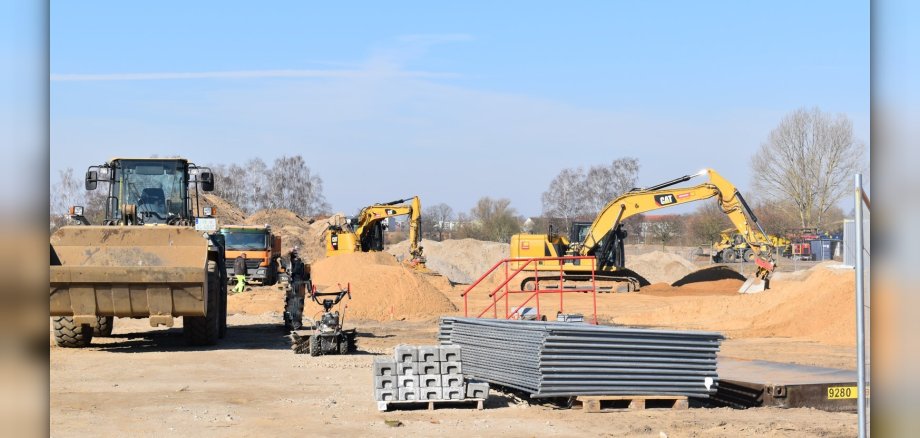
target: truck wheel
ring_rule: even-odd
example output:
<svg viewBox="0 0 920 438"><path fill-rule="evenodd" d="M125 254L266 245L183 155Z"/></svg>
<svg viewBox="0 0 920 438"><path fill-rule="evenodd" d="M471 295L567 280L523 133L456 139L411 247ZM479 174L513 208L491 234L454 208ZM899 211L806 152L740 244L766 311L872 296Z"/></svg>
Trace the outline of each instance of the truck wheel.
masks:
<svg viewBox="0 0 920 438"><path fill-rule="evenodd" d="M735 263L737 260L738 256L736 252L732 249L727 249L722 252L722 259L727 263Z"/></svg>
<svg viewBox="0 0 920 438"><path fill-rule="evenodd" d="M753 262L755 257L754 254L753 250L749 249L746 249L743 254L742 256L742 260L746 262Z"/></svg>
<svg viewBox="0 0 920 438"><path fill-rule="evenodd" d="M183 325L187 343L194 346L214 345L219 340L221 304L220 295L217 291L220 283L218 274L216 270L216 262L212 261L208 261L207 270L208 274L207 311L205 316L187 316L183 317Z"/></svg>
<svg viewBox="0 0 920 438"><path fill-rule="evenodd" d="M310 343L309 350L311 356L319 356L321 353L321 341L318 335L310 335Z"/></svg>
<svg viewBox="0 0 920 438"><path fill-rule="evenodd" d="M64 316L53 317L54 337L57 345L61 347L70 348L81 348L89 346L93 335L93 327L88 324L79 325L75 324L72 317Z"/></svg>
<svg viewBox="0 0 920 438"><path fill-rule="evenodd" d="M342 334L340 337L338 348L338 353L343 355L348 353L350 351L348 338L346 335Z"/></svg>
<svg viewBox="0 0 920 438"><path fill-rule="evenodd" d="M114 326L114 316L103 316L96 318L96 322L93 326L93 337L110 337L112 333Z"/></svg>

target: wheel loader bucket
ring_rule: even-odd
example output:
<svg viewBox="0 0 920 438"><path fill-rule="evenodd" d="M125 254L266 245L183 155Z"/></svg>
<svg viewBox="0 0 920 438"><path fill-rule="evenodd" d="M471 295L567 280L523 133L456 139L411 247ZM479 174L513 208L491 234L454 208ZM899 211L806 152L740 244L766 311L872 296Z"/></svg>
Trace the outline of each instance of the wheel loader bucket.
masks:
<svg viewBox="0 0 920 438"><path fill-rule="evenodd" d="M51 316L73 316L76 324L92 324L97 316L149 317L152 326L163 324L171 327L175 316L202 316L206 314L208 240L192 227L164 226L66 226L51 235L50 300Z"/></svg>
<svg viewBox="0 0 920 438"><path fill-rule="evenodd" d="M749 294L762 292L768 288L768 280L764 280L756 277L749 277L743 284L739 289L739 293L744 293Z"/></svg>

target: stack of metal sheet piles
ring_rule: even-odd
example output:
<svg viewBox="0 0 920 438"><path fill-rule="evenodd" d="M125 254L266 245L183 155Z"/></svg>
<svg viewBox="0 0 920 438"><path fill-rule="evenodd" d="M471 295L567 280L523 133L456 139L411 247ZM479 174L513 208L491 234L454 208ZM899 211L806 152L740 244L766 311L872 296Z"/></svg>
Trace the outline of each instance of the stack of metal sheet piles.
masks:
<svg viewBox="0 0 920 438"><path fill-rule="evenodd" d="M587 324L443 317L440 322L439 339L442 344L454 344L462 346L464 357L464 373L491 383L525 391L533 397L566 397L584 395L676 395L706 398L717 390L716 358L723 335L713 332L660 330L591 325Z"/></svg>

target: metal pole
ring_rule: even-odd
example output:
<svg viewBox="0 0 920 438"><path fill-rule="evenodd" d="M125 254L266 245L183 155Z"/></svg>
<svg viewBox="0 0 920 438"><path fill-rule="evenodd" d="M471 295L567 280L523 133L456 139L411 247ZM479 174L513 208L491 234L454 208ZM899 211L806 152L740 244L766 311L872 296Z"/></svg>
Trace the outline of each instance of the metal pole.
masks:
<svg viewBox="0 0 920 438"><path fill-rule="evenodd" d="M856 305L857 341L857 381L858 437L863 438L867 436L866 408L865 343L864 300L863 229L863 219L862 174L855 174L855 241Z"/></svg>

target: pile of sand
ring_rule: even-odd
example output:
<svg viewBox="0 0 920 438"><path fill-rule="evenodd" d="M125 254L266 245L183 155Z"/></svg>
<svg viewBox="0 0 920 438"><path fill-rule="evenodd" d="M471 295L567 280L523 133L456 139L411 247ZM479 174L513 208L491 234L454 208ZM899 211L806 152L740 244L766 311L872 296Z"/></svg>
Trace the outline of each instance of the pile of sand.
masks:
<svg viewBox="0 0 920 438"><path fill-rule="evenodd" d="M218 225L232 225L241 224L245 221L246 214L234 205L215 194L202 192L200 194L201 198L200 202L202 207L207 206L213 207L216 211L215 217L218 219Z"/></svg>
<svg viewBox="0 0 920 438"><path fill-rule="evenodd" d="M626 268L630 269L643 277L653 284L658 283L672 283L696 270L696 266L692 263L679 255L667 252L659 251L653 251L639 255L626 257Z"/></svg>
<svg viewBox="0 0 920 438"><path fill-rule="evenodd" d="M623 298L622 306L634 306L643 310L615 316L614 321L619 324L723 331L728 337L789 337L805 339L830 344L851 346L855 341L854 295L855 281L853 271L816 266L804 280L772 280L770 289L758 294L737 294L741 281L730 278L692 283L677 287L660 284L644 287L639 294Z"/></svg>
<svg viewBox="0 0 920 438"><path fill-rule="evenodd" d="M382 321L394 319L426 319L456 312L456 308L445 295L422 274L400 263L390 254L379 252L343 254L319 260L311 266L313 280L319 290L333 290L351 284L352 299L343 301L347 305L346 318L378 320ZM319 306L313 305L314 310L319 311Z"/></svg>
<svg viewBox="0 0 920 438"><path fill-rule="evenodd" d="M509 244L471 239L446 240L441 242L423 239L421 243L428 268L447 277L454 283L471 284L482 275L496 263L510 255L510 249ZM395 255L400 261L409 255L409 241L404 241L386 248L388 253Z"/></svg>

